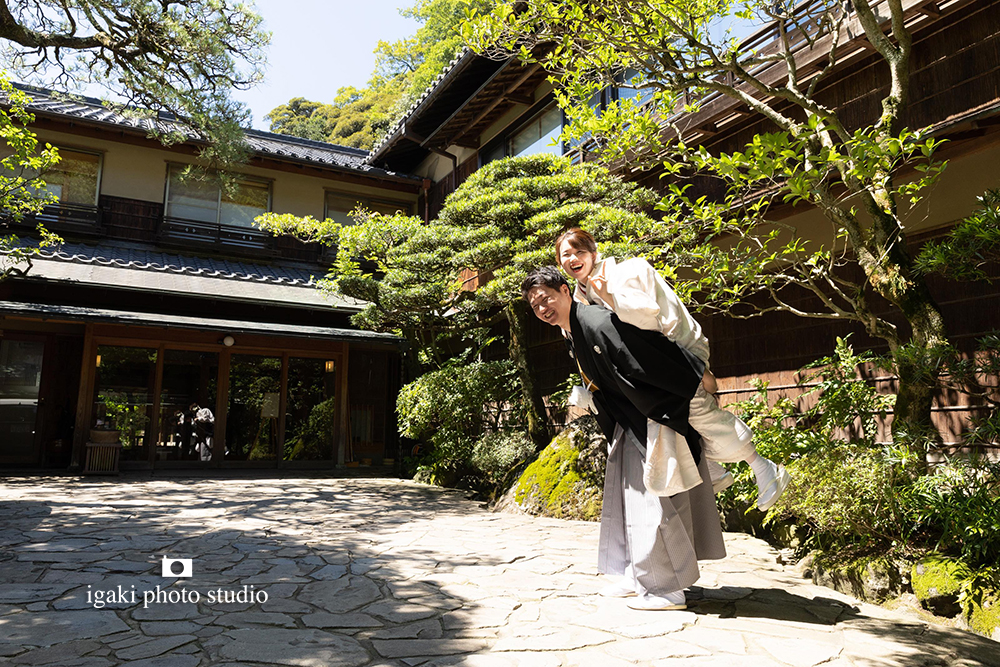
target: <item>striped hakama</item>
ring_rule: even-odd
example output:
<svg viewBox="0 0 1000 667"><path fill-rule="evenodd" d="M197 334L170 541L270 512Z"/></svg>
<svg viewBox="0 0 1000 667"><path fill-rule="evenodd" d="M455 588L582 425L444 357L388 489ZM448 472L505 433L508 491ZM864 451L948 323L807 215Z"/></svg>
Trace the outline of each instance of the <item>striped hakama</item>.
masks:
<svg viewBox="0 0 1000 667"><path fill-rule="evenodd" d="M637 593L659 595L681 590L695 583L700 577L697 560L723 559L726 555L719 519L705 458L701 459L699 467L703 482L691 490L668 497L660 497L646 491L643 481L643 463L645 450L630 432L619 425L615 429L613 441L609 449L600 531L598 569L602 573L612 575L629 575L634 577Z"/></svg>

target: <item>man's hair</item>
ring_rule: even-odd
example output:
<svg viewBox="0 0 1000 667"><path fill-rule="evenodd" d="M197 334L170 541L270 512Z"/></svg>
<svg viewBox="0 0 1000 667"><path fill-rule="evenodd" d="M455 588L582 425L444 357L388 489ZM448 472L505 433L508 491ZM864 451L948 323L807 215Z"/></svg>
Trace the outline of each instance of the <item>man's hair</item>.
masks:
<svg viewBox="0 0 1000 667"><path fill-rule="evenodd" d="M556 239L555 246L556 259L559 263L559 250L563 242L568 242L570 246L578 250L584 250L596 254L597 250L597 245L593 236L588 232L577 227L575 227L566 231Z"/></svg>
<svg viewBox="0 0 1000 667"><path fill-rule="evenodd" d="M533 288L541 286L550 288L558 291L562 285L568 286L568 282L559 270L554 266L543 266L534 270L526 277L521 286L521 294L524 299L528 301L528 294Z"/></svg>

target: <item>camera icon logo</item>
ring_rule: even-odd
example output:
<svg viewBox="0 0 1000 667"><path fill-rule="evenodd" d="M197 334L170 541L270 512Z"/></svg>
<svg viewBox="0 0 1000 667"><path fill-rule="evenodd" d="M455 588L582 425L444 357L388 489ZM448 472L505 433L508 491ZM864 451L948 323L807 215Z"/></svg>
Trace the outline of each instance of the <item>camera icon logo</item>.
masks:
<svg viewBox="0 0 1000 667"><path fill-rule="evenodd" d="M193 576L193 559L187 558L188 559L180 558L175 559L163 557L161 561L161 576L169 578L184 578Z"/></svg>

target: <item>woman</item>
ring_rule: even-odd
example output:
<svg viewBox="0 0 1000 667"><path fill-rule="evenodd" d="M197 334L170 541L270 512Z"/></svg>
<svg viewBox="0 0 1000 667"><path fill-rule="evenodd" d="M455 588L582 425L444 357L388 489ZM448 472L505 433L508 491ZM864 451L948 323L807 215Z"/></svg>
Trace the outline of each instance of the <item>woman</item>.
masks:
<svg viewBox="0 0 1000 667"><path fill-rule="evenodd" d="M614 258L601 258L592 234L574 227L561 235L555 243L557 261L566 273L577 282L574 297L580 302L602 305L612 310L624 321L640 328L659 331L706 363L708 369L709 344L700 327L674 292L648 262L641 258L634 258L618 264ZM783 467L757 454L751 440L752 433L746 424L719 406L712 394L716 391L715 377L707 370L701 386L691 403L689 422L703 438L705 456L709 461L714 490L718 492L732 484L732 476L716 462L746 461L754 472L758 489L758 507L765 511L774 505L791 480Z"/></svg>

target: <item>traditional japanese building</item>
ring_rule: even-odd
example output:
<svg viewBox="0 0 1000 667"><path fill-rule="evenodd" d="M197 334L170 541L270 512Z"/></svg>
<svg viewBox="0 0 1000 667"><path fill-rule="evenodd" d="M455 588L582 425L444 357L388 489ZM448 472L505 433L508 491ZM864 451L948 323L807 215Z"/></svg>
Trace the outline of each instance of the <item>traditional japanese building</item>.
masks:
<svg viewBox="0 0 1000 667"><path fill-rule="evenodd" d="M911 129L929 128L935 137L946 141L938 154L950 164L924 203L910 213L907 223L908 240L915 245L942 234L978 207L977 197L1000 184L1000 6L996 0L902 0L907 26L913 36L909 102L901 122ZM371 165L414 173L433 180L425 206L433 217L446 196L481 165L500 157L545 152L587 159L581 147L555 143L564 121L542 69L517 60L492 61L467 50L444 72L370 154ZM745 399L755 391L746 381L757 377L770 382L772 389L794 395L802 392L795 372L807 363L832 353L836 338L851 333L855 348L884 350L884 344L851 325L775 312L749 320L724 316L698 317L712 344L712 369L719 378L723 402ZM837 51L837 63L817 87L816 100L839 111L849 128L864 127L876 121L890 82L887 67L859 30L849 22ZM741 150L756 134L777 129L730 97L716 94L703 101L697 113L681 113L672 121L687 131L686 142L703 145L713 152ZM1000 328L1000 291L990 285L951 282L932 277L931 290L950 326L949 336L964 353L972 354L976 338ZM561 353L561 339L547 326L532 322L532 358L547 391L553 391L571 369ZM806 237L832 243L832 227L819 212L806 206L772 206L771 213ZM949 443L958 444L976 407L962 403L966 397L941 395L935 407L935 419ZM816 72L827 64L822 44L813 49L795 25L788 27L799 73ZM746 38L743 49L763 52L776 49L779 33L773 24ZM618 166L621 176L653 188L662 186L658 173ZM600 108L622 95L637 96L636 90L609 88L594 96L590 104ZM771 83L782 80L784 63L777 62L755 75ZM880 373L872 378L890 390L896 378ZM808 294L798 305L808 305Z"/></svg>
<svg viewBox="0 0 1000 667"><path fill-rule="evenodd" d="M84 465L92 427L123 425L120 468L223 467L329 467L354 461L378 463L396 457L395 397L400 383L400 338L356 329L349 320L361 305L331 296L316 287L331 263L330 249L269 235L251 225L254 217L268 211L350 222L347 213L359 203L383 212L415 212L423 179L368 166L366 151L252 131L246 135L253 154L230 190L211 179L184 179L181 172L196 160L197 140L166 147L148 136L153 124L171 130L170 118L138 119L113 112L96 100L66 97L27 87L39 139L58 147L63 159L44 178L59 202L11 229L29 243L37 220L64 238L65 244L41 252L0 286L0 465L78 470Z"/></svg>

